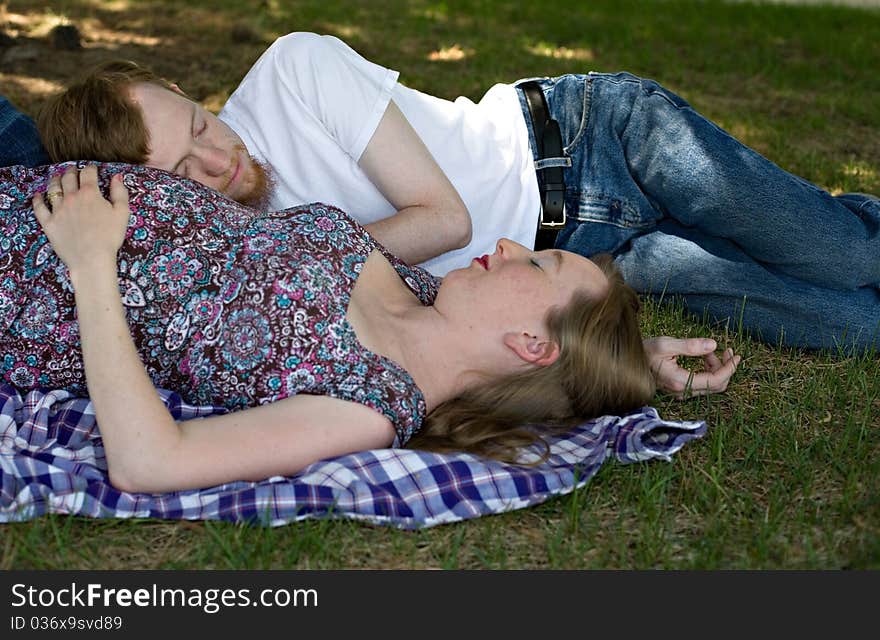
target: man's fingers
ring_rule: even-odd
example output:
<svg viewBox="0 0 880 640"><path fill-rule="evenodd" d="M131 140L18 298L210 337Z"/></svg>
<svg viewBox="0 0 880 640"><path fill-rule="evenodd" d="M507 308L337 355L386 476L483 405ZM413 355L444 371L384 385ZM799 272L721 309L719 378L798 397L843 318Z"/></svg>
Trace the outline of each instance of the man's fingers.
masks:
<svg viewBox="0 0 880 640"><path fill-rule="evenodd" d="M707 338L694 338L682 339L663 336L657 339L657 344L658 350L668 355L699 356L712 352L717 348L717 344L714 340Z"/></svg>
<svg viewBox="0 0 880 640"><path fill-rule="evenodd" d="M735 372L741 360L741 356L734 356L732 350L727 350L725 353L725 361L721 368L711 374L711 375L715 377L718 384L723 383L725 389L729 381Z"/></svg>
<svg viewBox="0 0 880 640"><path fill-rule="evenodd" d="M724 363L731 362L735 372L741 362L742 356L738 355L733 355L733 353L731 350L731 354L728 361Z"/></svg>
<svg viewBox="0 0 880 640"><path fill-rule="evenodd" d="M731 351L725 354L727 358L723 365L714 371L699 373L694 376L693 387L694 394L699 394L719 392L726 390L727 386L737 367L741 359L741 356L733 356Z"/></svg>
<svg viewBox="0 0 880 640"><path fill-rule="evenodd" d="M664 359L661 364L655 371L655 375L658 388L665 392L671 393L679 397L682 393L686 392L691 382L693 374L688 370L678 365L676 361L672 359Z"/></svg>
<svg viewBox="0 0 880 640"><path fill-rule="evenodd" d="M686 399L690 397L706 395L725 391L731 378L735 372L741 361L741 356L735 355L732 349L727 349L720 358L713 352L704 355L705 370L697 373L691 371L679 365L673 356L661 359L662 365L655 373L658 389L671 394L678 399Z"/></svg>
<svg viewBox="0 0 880 640"><path fill-rule="evenodd" d="M720 371L712 373L705 373L695 374L691 390L691 395L705 395L720 392L725 390L727 386L727 379L729 379L729 375L725 378L722 374L719 378Z"/></svg>
<svg viewBox="0 0 880 640"><path fill-rule="evenodd" d="M714 351L710 353L705 355L704 358L704 362L708 371L715 371L723 365L722 361Z"/></svg>
<svg viewBox="0 0 880 640"><path fill-rule="evenodd" d="M741 355L735 355L732 348L728 348L723 355L723 362L725 366L729 365L733 367L735 371L741 361Z"/></svg>

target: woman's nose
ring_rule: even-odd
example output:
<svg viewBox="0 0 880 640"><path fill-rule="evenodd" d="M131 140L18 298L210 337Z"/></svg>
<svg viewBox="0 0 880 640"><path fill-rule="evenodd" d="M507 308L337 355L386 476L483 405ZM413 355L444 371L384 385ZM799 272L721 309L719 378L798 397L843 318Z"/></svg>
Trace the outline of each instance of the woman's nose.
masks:
<svg viewBox="0 0 880 640"><path fill-rule="evenodd" d="M507 258L513 257L524 251L529 251L524 246L507 238L500 238L496 244L496 251L498 255Z"/></svg>

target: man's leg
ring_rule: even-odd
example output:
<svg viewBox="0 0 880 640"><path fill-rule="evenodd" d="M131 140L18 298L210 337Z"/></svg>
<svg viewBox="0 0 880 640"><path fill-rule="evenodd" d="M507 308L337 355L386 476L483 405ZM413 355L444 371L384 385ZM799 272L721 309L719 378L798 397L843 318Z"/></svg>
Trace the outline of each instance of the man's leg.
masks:
<svg viewBox="0 0 880 640"><path fill-rule="evenodd" d="M616 261L628 283L644 294L668 300L681 299L688 310L700 317L706 311L710 318L725 323L732 329L740 329L768 343L817 349L824 348L858 353L872 348L880 351L880 288L864 287L853 290L825 289L769 270L749 257L733 243L724 239L701 237L700 232L671 222L660 223L660 230L635 238L628 249L617 256Z"/></svg>
<svg viewBox="0 0 880 640"><path fill-rule="evenodd" d="M862 329L859 344L871 343L877 323L878 304L877 287L880 282L880 202L870 196L851 194L835 197L774 165L692 110L684 101L649 81L626 74L592 74L578 95L577 83L555 80L547 92L553 112L568 133L572 166L565 174L570 225L561 233L556 245L588 256L603 250L615 253L629 281L640 291L656 291L665 284L684 297L688 308L699 314L706 307L715 318L724 319L740 313L735 301L751 300L742 316L743 327L773 342L783 329L786 345L827 346ZM582 118L573 112L579 102L584 105ZM658 230L680 242L656 235Z"/></svg>
<svg viewBox="0 0 880 640"><path fill-rule="evenodd" d="M593 77L593 112L608 108L616 110L625 98L626 125L618 135L629 174L664 219L672 219L707 236L728 239L770 271L822 287L847 290L880 284L880 202L867 196L834 197L814 185L787 172L739 142L694 111L685 101L652 82L619 75Z"/></svg>
<svg viewBox="0 0 880 640"><path fill-rule="evenodd" d="M19 111L4 97L0 95L0 166L24 165L30 167L44 165L49 163L49 159L43 146L33 120Z"/></svg>

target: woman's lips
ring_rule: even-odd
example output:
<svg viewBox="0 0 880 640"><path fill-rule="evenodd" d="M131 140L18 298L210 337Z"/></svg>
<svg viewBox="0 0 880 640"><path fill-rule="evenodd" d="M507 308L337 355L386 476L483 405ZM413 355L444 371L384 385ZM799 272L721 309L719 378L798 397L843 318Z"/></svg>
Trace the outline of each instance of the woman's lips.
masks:
<svg viewBox="0 0 880 640"><path fill-rule="evenodd" d="M488 256L484 255L478 258L474 258L474 260L478 262L485 270L489 270L489 265Z"/></svg>

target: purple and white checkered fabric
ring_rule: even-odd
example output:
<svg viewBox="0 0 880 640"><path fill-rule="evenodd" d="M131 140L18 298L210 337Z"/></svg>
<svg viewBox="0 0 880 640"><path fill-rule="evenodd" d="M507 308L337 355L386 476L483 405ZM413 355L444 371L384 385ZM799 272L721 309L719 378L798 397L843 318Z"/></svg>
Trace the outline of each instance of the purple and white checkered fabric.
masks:
<svg viewBox="0 0 880 640"><path fill-rule="evenodd" d="M588 422L552 442L551 459L537 467L524 467L505 464L466 454L437 454L405 449L372 450L316 462L293 477L273 477L260 482L237 482L206 489L151 495L119 492L109 484L103 447L90 401L59 391L33 391L23 397L10 386L0 383L0 485L0 522L29 520L50 512L92 517L229 520L276 526L307 518L345 517L408 529L426 527L531 506L586 484L610 454L625 463L661 458L667 460L689 440L704 435L706 423L662 421L651 406L624 417L608 416ZM175 420L207 416L220 410L186 405L176 393L159 391Z"/></svg>

